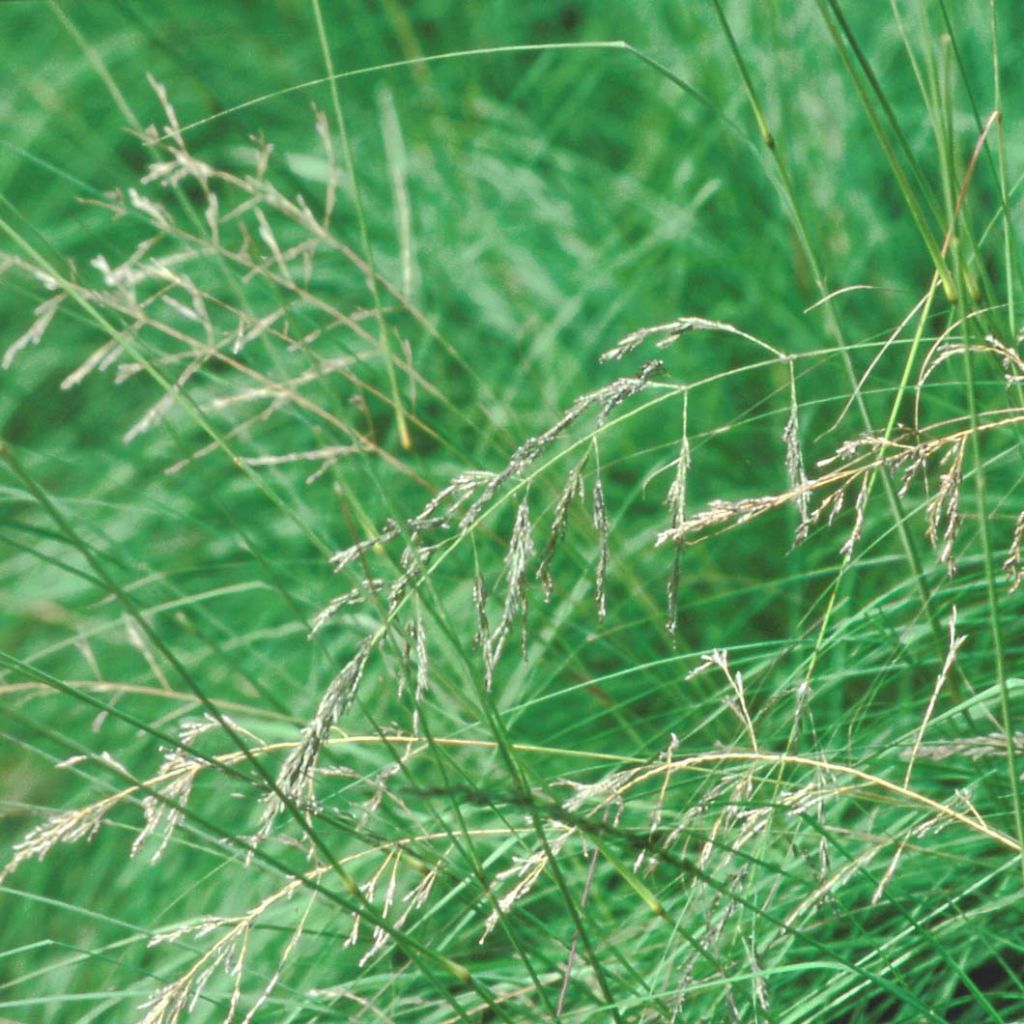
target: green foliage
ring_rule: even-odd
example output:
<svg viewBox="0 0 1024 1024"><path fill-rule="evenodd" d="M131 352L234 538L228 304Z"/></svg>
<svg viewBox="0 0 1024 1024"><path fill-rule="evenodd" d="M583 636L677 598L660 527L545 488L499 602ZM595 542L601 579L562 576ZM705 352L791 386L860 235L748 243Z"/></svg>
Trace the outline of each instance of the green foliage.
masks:
<svg viewBox="0 0 1024 1024"><path fill-rule="evenodd" d="M287 2L149 7L112 5L0 5L0 33L23 42L10 56L0 157L0 687L4 707L0 836L0 1018L21 1021L629 1021L1001 1021L1024 1018L1019 919L1022 873L1021 464L1020 82L1015 6L896 0L882 8L828 0L625 5Z"/></svg>

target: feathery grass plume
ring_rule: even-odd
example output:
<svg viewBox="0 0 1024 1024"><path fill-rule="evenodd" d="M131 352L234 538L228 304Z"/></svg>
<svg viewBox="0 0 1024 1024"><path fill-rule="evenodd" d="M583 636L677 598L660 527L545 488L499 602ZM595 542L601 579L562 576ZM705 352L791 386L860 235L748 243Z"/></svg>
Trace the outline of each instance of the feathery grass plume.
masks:
<svg viewBox="0 0 1024 1024"><path fill-rule="evenodd" d="M543 849L538 849L527 855L514 857L512 866L497 873L494 877L495 884L513 881L498 898L497 903L486 918L479 943L484 944L503 918L530 893L548 869L551 858L556 857L561 853L567 843L575 834L575 830L563 824L555 822L551 826L553 834L546 844L551 856Z"/></svg>
<svg viewBox="0 0 1024 1024"><path fill-rule="evenodd" d="M464 533L474 525L504 484L523 473L562 436L566 433L587 410L596 405L598 425L602 425L613 409L642 391L655 379L665 373L665 365L659 360L652 360L642 365L638 374L619 378L609 384L576 399L555 424L541 434L528 439L517 448L504 468L492 476L460 522L460 531Z"/></svg>
<svg viewBox="0 0 1024 1024"><path fill-rule="evenodd" d="M194 1011L210 980L218 969L222 969L225 975L233 979L231 997L226 1021L233 1021L235 1012L240 1001L244 962L246 956L251 922L246 921L243 927L230 927L225 936L214 943L208 952L202 956L183 974L170 983L159 988L140 1008L146 1012L139 1024L175 1024L185 1014L190 1014ZM214 928L230 925L227 921L208 921L191 931L194 936L201 937ZM187 936L188 931L180 930L173 935L175 939Z"/></svg>
<svg viewBox="0 0 1024 1024"><path fill-rule="evenodd" d="M320 753L336 721L354 701L371 656L384 638L383 630L362 638L356 652L333 679L322 696L314 716L304 728L297 744L287 756L278 773L277 785L283 795L299 806L311 811L315 808L314 777ZM265 799L265 808L257 838L266 838L275 819L284 808L281 797L272 792Z"/></svg>
<svg viewBox="0 0 1024 1024"><path fill-rule="evenodd" d="M26 348L39 344L61 305L67 297L64 292L45 300L36 307L33 312L36 318L30 327L7 348L0 363L0 369L6 370L10 368L20 352Z"/></svg>
<svg viewBox="0 0 1024 1024"><path fill-rule="evenodd" d="M141 1007L147 1011L140 1024L176 1024L183 1014L192 1013L218 968L231 982L231 993L225 1021L232 1022L243 998L244 970L245 961L268 913L278 905L286 903L301 891L303 879L290 880L243 913L235 915L207 915L196 921L157 933L148 944L152 947L178 942L183 939L201 940L210 935L218 935L211 945L201 952L183 973L157 990ZM255 1001L243 1021L250 1022L279 981L285 963L303 933L308 912L308 907L277 960L277 967Z"/></svg>
<svg viewBox="0 0 1024 1024"><path fill-rule="evenodd" d="M900 839L892 856L868 903L872 906L877 905L888 888L891 881L895 875L909 845L915 841L934 834L948 827L948 821L939 816L930 816L910 827ZM958 790L949 804L959 803L970 813L976 813L968 795ZM868 854L864 854L863 861L868 861Z"/></svg>
<svg viewBox="0 0 1024 1024"><path fill-rule="evenodd" d="M644 390L665 368L658 360L644 364L638 374L622 377L577 399L551 428L519 445L504 468L496 473L470 472L458 475L436 494L418 514L406 520L404 527L392 519L373 537L357 542L332 556L331 563L336 573L344 571L376 549L405 536L406 540L399 556L400 575L388 590L387 617L389 622L398 617L411 588L428 572L436 546L421 544L423 535L435 529L446 535L453 527L453 518L459 514L458 537L470 534L507 482L520 476L591 408L596 408L599 426L617 406ZM527 642L527 568L534 554L528 499L524 498L518 506L505 560L504 601L501 617L492 631L487 622L487 592L481 572L477 572L473 591L479 626L477 633L483 655L486 685L492 687L494 672L517 618L521 624L521 648L525 658ZM536 571L542 582L548 577L551 557L564 529L571 499L583 492L582 471L586 457L571 472L556 509L550 539ZM595 486L593 519L604 555L599 555L597 592L600 617L604 617L608 518L599 481ZM331 601L314 619L313 632L319 631L348 600L344 594ZM316 747L315 736L326 735L322 728L309 727L305 734ZM318 713L317 720L333 724L337 717ZM336 707L338 702L324 698L321 707ZM300 757L298 750L290 755L289 762Z"/></svg>
<svg viewBox="0 0 1024 1024"><path fill-rule="evenodd" d="M280 954L274 971L242 1020L240 1024L251 1024L279 985L286 965L303 936L307 919L314 902L310 899L305 913L293 931L289 940ZM237 999L229 1009L229 1020L237 1005Z"/></svg>
<svg viewBox="0 0 1024 1024"><path fill-rule="evenodd" d="M374 897L380 877L390 868L388 884L383 905L384 918L392 911L396 901L404 905L392 922L390 932L376 924L373 930L372 944L360 960L360 966L364 965L389 945L393 945L393 933L404 928L411 916L425 907L441 871L441 864L435 864L424 872L418 882L410 889L399 897L397 896L398 868L401 857L400 852L397 848L388 851L382 864L373 877L362 889L363 895L370 899ZM362 917L358 912L353 914L353 925L342 946L349 948L358 944L362 925ZM312 990L311 995L338 995L337 989Z"/></svg>
<svg viewBox="0 0 1024 1024"><path fill-rule="evenodd" d="M428 568L436 547L422 547L414 543L408 543L401 553L399 565L402 574L389 586L387 601L387 618L389 622L394 619L414 585L422 578Z"/></svg>
<svg viewBox="0 0 1024 1024"><path fill-rule="evenodd" d="M190 457L176 461L167 471L175 472L235 438L241 449L232 453L237 464L255 469L301 462L320 463L305 479L310 485L340 459L366 453L383 459L396 471L409 474L407 465L337 414L322 386L332 378L340 378L352 394L377 393L380 371L376 339L363 323L367 311L346 309L345 264L353 297L361 293L363 271L358 257L312 213L304 196L288 197L270 182L272 146L254 139L252 173L240 174L205 163L190 152L164 86L150 78L167 120L163 134L152 128L141 134L152 155L140 185L92 202L148 232L122 260L100 252L89 261L101 284L76 281L72 269L64 280L19 255L10 265L35 276L54 296L39 305L34 325L6 351L3 369L28 345L39 342L68 296L90 308L89 321L102 332L92 353L62 381L64 389L79 386L90 376L112 369L119 383L138 377L152 378L163 390L122 434L127 445L163 424L180 407L214 439ZM326 298L312 276L318 260L341 258L339 302ZM349 357L324 358L324 345L337 332L348 334ZM290 417L291 450L274 453L276 437L286 435L281 414L300 410L303 415ZM345 443L320 444L323 428L343 437ZM329 213L336 199L330 177L324 201ZM195 217L193 191L201 197L203 217ZM297 422L308 426L306 438L293 429Z"/></svg>
<svg viewBox="0 0 1024 1024"><path fill-rule="evenodd" d="M472 471L459 474L437 493L418 514L405 521L404 527L392 518L373 536L357 542L331 556L330 563L335 573L342 573L358 562L362 562L371 552L382 549L404 535L406 542L398 557L401 575L389 584L379 577L364 581L358 586L334 598L316 615L313 632L317 632L343 607L353 602L356 595L386 589L388 593L387 607L389 619L395 617L413 585L428 571L437 546L421 543L424 534L436 531L443 536L453 530L453 519L474 494L493 480L494 473Z"/></svg>
<svg viewBox="0 0 1024 1024"><path fill-rule="evenodd" d="M121 794L115 794L82 808L77 808L54 815L32 829L13 845L11 858L0 870L0 885L25 862L34 859L42 861L57 845L93 840L109 814L121 801Z"/></svg>
<svg viewBox="0 0 1024 1024"><path fill-rule="evenodd" d="M156 863L164 853L175 831L187 816L187 807L196 779L201 771L229 769L243 756L237 752L209 756L197 752L193 742L199 737L222 726L207 715L197 720L186 720L179 729L179 746L167 749L157 773L141 783L132 783L91 804L55 815L34 828L13 847L13 858L0 869L0 883L26 861L33 858L43 860L56 845L91 840L115 808L128 803L137 804L140 793L144 822L131 846L130 855L136 857L151 837L162 827L163 833L150 859L151 864ZM60 762L59 767L68 768L94 760L114 769L121 778L131 778L131 774L108 753L95 756L77 755ZM261 743L258 737L225 714L224 719L235 729Z"/></svg>
<svg viewBox="0 0 1024 1024"><path fill-rule="evenodd" d="M477 491L490 486L496 476L492 472L476 470L461 472L438 492L417 515L411 518L408 523L410 534L419 534L429 529L438 528L448 529L452 528L454 518Z"/></svg>
<svg viewBox="0 0 1024 1024"><path fill-rule="evenodd" d="M866 433L842 442L831 456L818 459L818 467L828 471L810 479L790 461L790 448L787 443L787 462L799 480L789 491L735 500L711 499L705 509L656 534L655 546L684 543L710 533L740 526L793 500L803 511L798 541L806 540L811 527L824 519L830 527L846 506L847 492L855 487L854 522L839 552L848 563L864 531L868 499L874 474L883 472L901 475L897 493L904 497L915 479L927 473L929 463L937 459L944 468L938 479L936 492L928 503L926 536L950 576L955 573L954 546L961 522L960 497L963 484L963 462L974 428L968 427L925 436L920 428L898 430L892 438ZM1004 417L985 422L976 429L980 433L990 433L1018 423L1020 416L1012 411ZM1004 566L1009 574L1014 564L1012 543Z"/></svg>
<svg viewBox="0 0 1024 1024"><path fill-rule="evenodd" d="M373 927L371 941L359 960L359 966L363 967L385 948L394 944L393 936L395 931L404 927L410 915L422 906L437 876L437 869L432 869L422 881L410 891L402 895L400 901L407 904L392 920L391 916L399 897L399 869L402 861L401 850L397 847L387 851L383 860L369 881L361 888L367 901L375 901L377 888L382 878L387 877L384 896L379 908L380 917L390 921L390 928L385 928L378 924ZM347 948L358 944L362 921L360 913L354 913L352 928L344 943Z"/></svg>
<svg viewBox="0 0 1024 1024"><path fill-rule="evenodd" d="M200 737L223 729L222 724L206 713L201 719L186 720L179 729L180 746L166 750L158 772L146 784L148 791L141 801L145 820L143 827L132 843L131 856L137 856L152 836L162 829L162 834L150 858L150 864L156 863L163 855L175 831L186 819L187 809L195 783L201 772L232 764L243 756L237 752L219 756L202 757L195 753L195 741ZM261 747L265 745L261 739L230 716L224 714L223 719L235 732L253 740Z"/></svg>
<svg viewBox="0 0 1024 1024"><path fill-rule="evenodd" d="M677 526L658 532L654 544L659 547L669 543L684 542L692 536L705 533L713 527L724 526L734 527L742 525L773 509L779 508L793 500L789 491L780 494L734 500L712 499L706 509L691 516Z"/></svg>
<svg viewBox="0 0 1024 1024"><path fill-rule="evenodd" d="M137 855L151 836L163 825L163 833L150 858L150 863L156 863L165 851L174 831L184 818L184 807L188 804L195 781L204 764L182 750L172 750L165 757L161 772L169 780L160 790L160 796L149 794L142 800L146 823L132 844L131 856ZM217 723L210 723L209 728Z"/></svg>

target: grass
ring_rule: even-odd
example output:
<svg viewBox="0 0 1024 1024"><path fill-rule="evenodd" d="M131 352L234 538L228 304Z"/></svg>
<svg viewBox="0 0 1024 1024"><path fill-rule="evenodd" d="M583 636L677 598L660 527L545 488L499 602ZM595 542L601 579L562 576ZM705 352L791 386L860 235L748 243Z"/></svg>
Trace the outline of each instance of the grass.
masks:
<svg viewBox="0 0 1024 1024"><path fill-rule="evenodd" d="M1020 107L1014 6L899 0L870 11L832 0L779 4L497 5L478 15L425 2L355 7L296 0L276 5L3 5L0 32L26 41L10 63L0 160L0 543L0 689L4 702L0 836L0 1018L15 1021L676 1021L1012 1021L1024 1019L1019 912L1022 880L1021 445Z"/></svg>

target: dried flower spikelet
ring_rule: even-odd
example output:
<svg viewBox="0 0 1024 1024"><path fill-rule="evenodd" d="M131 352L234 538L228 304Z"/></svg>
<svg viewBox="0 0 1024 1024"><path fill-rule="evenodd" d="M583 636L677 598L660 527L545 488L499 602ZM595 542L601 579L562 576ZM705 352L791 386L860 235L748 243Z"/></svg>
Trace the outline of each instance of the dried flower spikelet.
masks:
<svg viewBox="0 0 1024 1024"><path fill-rule="evenodd" d="M48 272L41 269L33 264L27 263L19 259L10 260L10 257L2 257L9 261L5 266L13 264L22 268L33 277L48 291L54 292L59 290L62 286L61 281Z"/></svg>
<svg viewBox="0 0 1024 1024"><path fill-rule="evenodd" d="M8 370L21 351L30 346L38 345L45 333L60 306L66 297L64 292L45 300L34 309L35 320L29 328L7 348L0 364L0 369Z"/></svg>
<svg viewBox="0 0 1024 1024"><path fill-rule="evenodd" d="M501 618L491 633L486 636L483 647L486 686L489 690L493 683L494 670L505 648L516 618L520 618L524 652L526 644L527 612L526 572L534 551L531 531L528 498L524 498L518 507L505 561L505 600Z"/></svg>
<svg viewBox="0 0 1024 1024"><path fill-rule="evenodd" d="M150 863L157 862L165 851L175 829L181 822L196 779L204 764L182 751L174 751L166 758L160 775L156 781L159 795L148 794L143 800L145 825L132 844L131 856L136 856L147 841L163 823L164 827L161 839L150 858ZM176 806L171 806L167 801L173 802Z"/></svg>
<svg viewBox="0 0 1024 1024"><path fill-rule="evenodd" d="M789 493L754 498L749 498L730 501L716 499L710 502L705 510L692 516L676 527L662 531L656 535L655 546L660 547L667 543L684 541L713 527L724 526L739 526L773 509L783 506L792 499Z"/></svg>
<svg viewBox="0 0 1024 1024"><path fill-rule="evenodd" d="M419 709L430 685L430 669L426 633L419 608L418 607L414 623L414 647L416 659L416 684L413 699L415 709L414 713L413 726L414 732L419 730Z"/></svg>
<svg viewBox="0 0 1024 1024"><path fill-rule="evenodd" d="M862 537L864 525L866 508L869 490L870 477L865 475L861 481L854 507L854 523L846 540L840 548L840 554L845 562L849 562L852 558L855 547Z"/></svg>
<svg viewBox="0 0 1024 1024"><path fill-rule="evenodd" d="M61 390L65 391L77 386L90 374L95 371L102 371L115 359L120 350L119 345L112 339L99 346L74 370L63 379L60 384Z"/></svg>
<svg viewBox="0 0 1024 1024"><path fill-rule="evenodd" d="M372 775L368 781L373 790L370 797L363 805L359 820L359 827L364 828L369 821L378 813L385 796L389 795L388 784L391 779L401 772L405 760L399 760L388 764ZM394 797L395 802L402 803L398 798Z"/></svg>
<svg viewBox="0 0 1024 1024"><path fill-rule="evenodd" d="M390 869L389 878L380 912L380 917L386 920L394 904L397 886L397 870L399 862L398 856L391 853L385 863L390 863ZM379 924L374 927L371 945L359 960L359 966L363 967L386 945L391 937L391 932Z"/></svg>
<svg viewBox="0 0 1024 1024"><path fill-rule="evenodd" d="M532 890L547 868L549 861L547 851L540 849L524 857L515 857L513 866L498 873L494 881L499 882L516 878L515 884L498 898L497 905L487 917L479 943L483 944L498 924L502 916L507 913ZM556 824L557 834L547 843L552 857L557 856L562 850L569 838L575 834L575 830Z"/></svg>
<svg viewBox="0 0 1024 1024"><path fill-rule="evenodd" d="M565 432L585 410L587 403L578 399L568 412L564 414L557 423L542 434L529 439L518 447L505 467L493 475L471 506L463 515L459 524L460 532L465 533L474 526L485 509L505 483L525 470Z"/></svg>
<svg viewBox="0 0 1024 1024"><path fill-rule="evenodd" d="M339 186L340 178L334 150L333 134L326 115L323 111L314 106L315 131L324 149L328 171L324 201L323 227L325 231L329 229L330 221L335 205L335 199Z"/></svg>
<svg viewBox="0 0 1024 1024"><path fill-rule="evenodd" d="M163 835L149 862L156 863L165 851L174 830L184 817L184 809L189 800L195 780L205 763L184 750L176 748L166 753L159 772L150 782L150 788L156 791L145 796L142 802L145 824L133 842L130 854L134 858L163 823ZM200 735L219 727L220 723L207 715L202 719L184 723L179 732L182 742L191 745Z"/></svg>
<svg viewBox="0 0 1024 1024"><path fill-rule="evenodd" d="M759 749L752 718L749 711L746 699L745 682L742 672L733 670L729 662L729 652L724 649L716 649L702 655L700 663L686 675L688 681L702 675L712 668L716 668L720 670L734 693L734 698L727 701L727 704L740 721L749 737L754 751Z"/></svg>
<svg viewBox="0 0 1024 1024"><path fill-rule="evenodd" d="M555 424L546 431L522 443L516 450L505 467L491 478L466 513L462 516L459 526L460 532L466 533L478 520L497 493L508 480L521 475L567 431L592 406L598 406L598 422L602 423L615 407L642 391L658 376L664 372L664 364L658 359L644 365L638 374L617 379L610 384L577 398Z"/></svg>
<svg viewBox="0 0 1024 1024"><path fill-rule="evenodd" d="M640 346L647 338L660 335L663 343L674 341L693 328L694 322L688 318L681 318L671 322L639 329L630 333L623 338L611 349L603 353L600 358L601 363L620 360Z"/></svg>
<svg viewBox="0 0 1024 1024"><path fill-rule="evenodd" d="M477 617L477 625L473 639L473 645L482 651L486 651L487 638L490 632L490 628L487 610L487 602L488 592L486 583L479 565L477 565L474 572L473 595L473 602Z"/></svg>
<svg viewBox="0 0 1024 1024"><path fill-rule="evenodd" d="M417 516L409 520L408 527L411 533L419 534L431 528L450 529L453 518L473 495L493 482L497 474L486 471L466 471L455 477L433 497Z"/></svg>
<svg viewBox="0 0 1024 1024"><path fill-rule="evenodd" d="M593 489L593 524L598 533L599 543L599 551L595 582L595 595L597 606L598 621L603 621L606 615L606 586L609 558L608 537L610 526L602 485L599 476L595 481Z"/></svg>
<svg viewBox="0 0 1024 1024"><path fill-rule="evenodd" d="M810 490L804 466L800 438L799 414L793 365L790 360L790 400L789 415L783 434L786 456L785 460L787 473L800 519L797 529L796 538L798 543L806 538L809 527L809 510Z"/></svg>
<svg viewBox="0 0 1024 1024"><path fill-rule="evenodd" d="M1016 386L1024 381L1024 359L1018 351L990 334L985 337L985 342L1000 360L1003 368L1004 381L1007 386Z"/></svg>
<svg viewBox="0 0 1024 1024"><path fill-rule="evenodd" d="M163 152L169 154L170 159L151 162L148 170L141 180L143 184L158 183L168 188L173 187L190 178L198 182L205 191L207 180L218 175L214 168L193 156L187 148L173 107L169 100L165 87L149 74L149 83L157 94L167 118L163 137L153 129L144 133L144 139L152 148L161 147Z"/></svg>
<svg viewBox="0 0 1024 1024"><path fill-rule="evenodd" d="M252 1024L256 1017L276 988L279 983L284 970L285 964L293 952L302 936L304 928L304 919L293 933L281 954L276 967L273 973L243 1019L241 1024ZM240 993L240 985L236 983L233 994L232 1002L227 1020L229 1024L233 1019L233 1014L238 1002L237 997ZM237 975L240 980L241 973L239 968Z"/></svg>
<svg viewBox="0 0 1024 1024"><path fill-rule="evenodd" d="M378 925L374 927L371 947L360 959L360 965L364 966L373 956L382 950L405 925L411 914L424 906L431 893L434 884L440 872L441 864L432 867L415 886L401 898L400 903L405 904L388 929ZM367 885L360 887L363 894L368 900L373 898L377 882L387 866L391 865L390 877L380 916L386 918L395 904L397 889L397 871L400 860L397 849L389 851L381 867ZM361 918L357 912L353 917L353 927L345 941L345 946L353 946L358 942Z"/></svg>
<svg viewBox="0 0 1024 1024"><path fill-rule="evenodd" d="M379 545L385 545L399 536L401 532L399 525L393 520L388 520L384 527L375 537L360 541L343 550L338 552L331 556L330 563L335 573L339 573L345 570L358 559Z"/></svg>
<svg viewBox="0 0 1024 1024"><path fill-rule="evenodd" d="M222 933L176 980L160 988L142 1007L148 1011L144 1024L174 1024L182 1013L190 1012L198 1002L209 979L219 967L232 982L232 995L224 1019L226 1024L233 1022L242 996L243 967L253 927L272 906L291 897L306 882L305 878L293 878L244 913L233 916L210 915L158 933L151 938L149 946L180 942L183 938L200 939L218 932ZM305 914L277 962L277 968L244 1020L251 1021L269 992L277 985L283 966L304 931Z"/></svg>
<svg viewBox="0 0 1024 1024"><path fill-rule="evenodd" d="M193 1011L213 974L221 967L229 977L235 978L230 1007L231 1012L237 1005L240 997L242 966L247 948L249 928L245 926L231 929L225 937L218 941L207 951L180 977L160 989L140 1007L147 1011L140 1024L176 1024L182 1015ZM229 1016L225 1019L229 1021L233 1018Z"/></svg>
<svg viewBox="0 0 1024 1024"><path fill-rule="evenodd" d="M400 557L400 567L403 571L397 580L393 582L388 592L387 606L388 618L393 619L410 592L426 574L436 548L410 543L404 548Z"/></svg>
<svg viewBox="0 0 1024 1024"><path fill-rule="evenodd" d="M123 436L123 443L128 444L140 435L150 430L164 419L177 401L180 394L191 377L200 371L202 367L200 362L196 361L187 366L173 383L172 388L150 407L147 411Z"/></svg>
<svg viewBox="0 0 1024 1024"><path fill-rule="evenodd" d="M566 532L570 508L574 501L582 502L585 497L585 487L582 477L582 471L589 458L589 452L570 472L555 507L550 526L548 539L538 565L537 576L541 583L545 602L550 601L553 591L553 580L550 570L551 563L558 546L564 538Z"/></svg>
<svg viewBox="0 0 1024 1024"><path fill-rule="evenodd" d="M908 835L900 841L881 879L875 889L870 900L870 905L875 906L880 902L894 875L901 860L910 836Z"/></svg>
<svg viewBox="0 0 1024 1024"><path fill-rule="evenodd" d="M165 206L150 199L133 187L129 187L128 194L130 205L150 221L157 228L162 232L171 233L175 227L173 221Z"/></svg>
<svg viewBox="0 0 1024 1024"><path fill-rule="evenodd" d="M687 514L686 510L689 473L691 466L691 453L688 432L688 391L684 391L683 398L682 427L679 454L675 462L675 474L666 496L665 503L669 509L671 518L671 530L680 531L686 522ZM666 619L666 628L672 634L676 633L679 616L679 597L683 540L676 539L671 571L666 589L667 606Z"/></svg>
<svg viewBox="0 0 1024 1024"><path fill-rule="evenodd" d="M573 791L571 796L565 802L565 809L572 813L586 812L590 814L609 808L615 809L617 818L623 806L623 795L638 777L647 773L650 767L646 764L633 768L613 770L593 783L582 783L569 779L559 780L561 785L565 785Z"/></svg>
<svg viewBox="0 0 1024 1024"><path fill-rule="evenodd" d="M642 391L654 380L666 373L665 363L656 359L643 364L639 373L634 376L621 378L599 391L594 393L592 397L599 402L598 424L603 424L612 410L619 405Z"/></svg>
<svg viewBox="0 0 1024 1024"><path fill-rule="evenodd" d="M281 249L274 232L262 209L255 207L254 213L258 226L258 234L269 252L280 276L288 285L295 286L286 258Z"/></svg>
<svg viewBox="0 0 1024 1024"><path fill-rule="evenodd" d="M366 882L359 884L358 888L363 901L367 904L371 904L375 898L378 884L388 866L395 858L395 851L393 847L387 853L386 857L370 878ZM362 914L357 911L353 913L352 927L344 943L344 947L353 947L358 944L362 921Z"/></svg>
<svg viewBox="0 0 1024 1024"><path fill-rule="evenodd" d="M363 639L356 653L333 679L324 694L314 716L304 729L298 742L283 763L277 778L277 786L283 796L300 807L311 807L313 780L320 752L337 720L354 701L371 655L382 638L381 632ZM274 820L284 807L281 797L272 792L267 798L258 838L265 838Z"/></svg>
<svg viewBox="0 0 1024 1024"><path fill-rule="evenodd" d="M766 342L726 322L714 321L699 317L683 317L667 323L639 329L628 335L600 357L600 362L618 361L644 343L648 338L657 337L656 348L663 349L671 345L687 332L694 330L704 330L730 334L744 339L767 351L777 358L782 359L786 358L780 351Z"/></svg>
<svg viewBox="0 0 1024 1024"><path fill-rule="evenodd" d="M71 844L82 840L89 841L97 834L107 815L121 799L121 795L115 795L106 799L82 808L60 813L33 828L13 846L13 855L9 861L0 871L0 885L23 863L31 859L42 860L59 844Z"/></svg>
<svg viewBox="0 0 1024 1024"><path fill-rule="evenodd" d="M956 570L953 549L962 519L959 506L963 472L963 464L968 434L959 435L944 457L947 467L940 479L938 490L928 506L927 536L942 563L947 567L948 576L952 577Z"/></svg>
<svg viewBox="0 0 1024 1024"><path fill-rule="evenodd" d="M1024 579L1024 562L1022 562L1021 548L1024 541L1024 510L1017 517L1012 540L1002 567L1009 577L1011 593L1015 591Z"/></svg>
<svg viewBox="0 0 1024 1024"><path fill-rule="evenodd" d="M839 464L848 468L859 461L864 463L873 456L877 456L886 446L885 439L873 433L863 433L854 438L848 439L840 444L830 456L820 458L817 463L819 468L825 468Z"/></svg>
<svg viewBox="0 0 1024 1024"><path fill-rule="evenodd" d="M911 485L916 478L924 473L927 466L929 452L927 446L919 443L915 443L909 446L904 453L892 461L891 465L894 470L899 470L901 474L897 495L901 498L905 497Z"/></svg>
<svg viewBox="0 0 1024 1024"><path fill-rule="evenodd" d="M969 345L959 341L944 341L934 345L925 360L921 370L918 375L917 387L919 391L936 370L940 366L954 357L960 355L966 355L973 351L980 351L978 347Z"/></svg>

